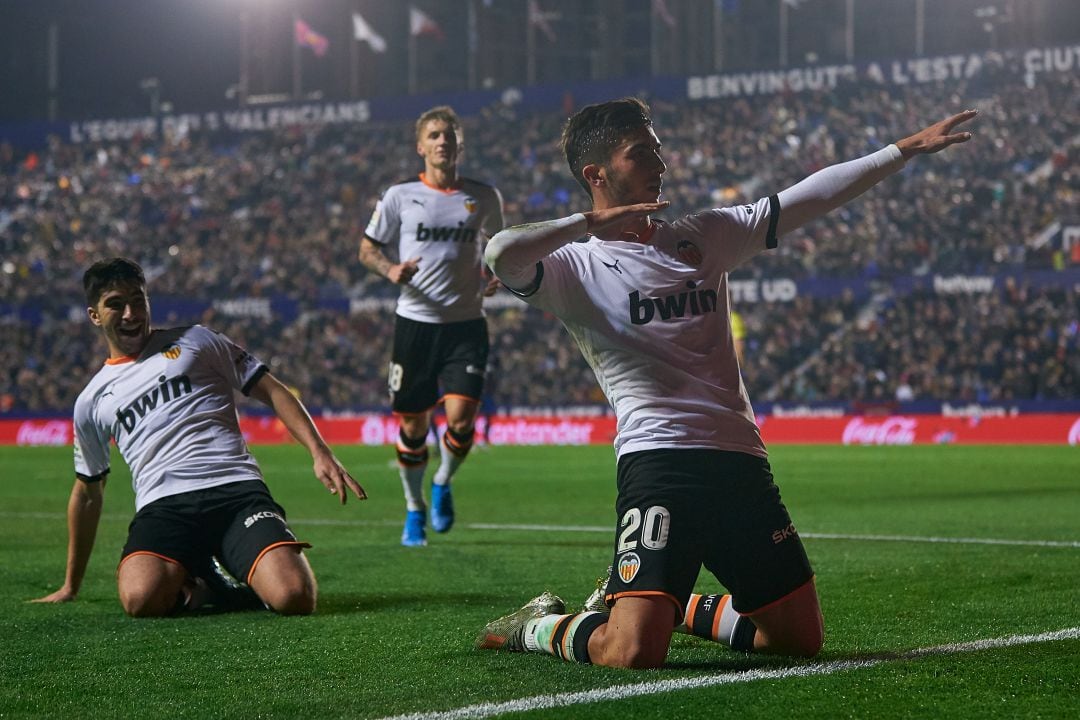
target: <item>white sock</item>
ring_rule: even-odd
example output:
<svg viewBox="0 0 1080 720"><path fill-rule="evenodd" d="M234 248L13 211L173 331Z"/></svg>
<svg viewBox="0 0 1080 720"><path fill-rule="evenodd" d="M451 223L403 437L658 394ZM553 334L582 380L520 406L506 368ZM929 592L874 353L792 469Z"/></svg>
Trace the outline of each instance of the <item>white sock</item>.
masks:
<svg viewBox="0 0 1080 720"><path fill-rule="evenodd" d="M423 480L427 465L426 463L421 465L407 466L399 466L399 470L404 494L408 511L423 511L427 507L423 497Z"/></svg>

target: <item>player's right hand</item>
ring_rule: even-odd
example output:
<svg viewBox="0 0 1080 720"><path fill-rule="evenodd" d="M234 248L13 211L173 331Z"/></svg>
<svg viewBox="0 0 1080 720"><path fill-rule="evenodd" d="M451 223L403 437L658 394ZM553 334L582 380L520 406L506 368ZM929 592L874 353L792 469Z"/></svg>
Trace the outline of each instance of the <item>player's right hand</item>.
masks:
<svg viewBox="0 0 1080 720"><path fill-rule="evenodd" d="M649 202L590 211L583 213L587 221L588 230L593 233L608 229L615 228L629 220L638 217L645 216L666 208L670 205L670 201Z"/></svg>
<svg viewBox="0 0 1080 720"><path fill-rule="evenodd" d="M419 257L414 257L401 263L391 266L387 272L387 278L396 284L408 284L412 278L418 271Z"/></svg>

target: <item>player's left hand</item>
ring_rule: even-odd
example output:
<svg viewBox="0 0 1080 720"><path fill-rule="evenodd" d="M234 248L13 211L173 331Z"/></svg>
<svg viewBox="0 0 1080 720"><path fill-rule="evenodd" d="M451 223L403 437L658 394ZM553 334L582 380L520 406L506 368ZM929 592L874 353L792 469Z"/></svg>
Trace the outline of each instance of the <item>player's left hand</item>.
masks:
<svg viewBox="0 0 1080 720"><path fill-rule="evenodd" d="M346 487L360 500L368 499L366 492L345 468L332 452L328 449L323 452L317 453L314 459L314 474L331 493L338 496L343 506L347 500Z"/></svg>
<svg viewBox="0 0 1080 720"><path fill-rule="evenodd" d="M46 596L31 600L32 603L62 603L71 602L76 599L77 594L73 592L65 585L65 586Z"/></svg>
<svg viewBox="0 0 1080 720"><path fill-rule="evenodd" d="M497 277L491 276L488 280L483 292L483 297L489 297L494 295L500 286L500 282Z"/></svg>
<svg viewBox="0 0 1080 720"><path fill-rule="evenodd" d="M952 133L954 127L970 120L978 114L977 110L972 109L961 112L934 124L902 140L896 142L896 146L901 152L905 159L909 159L915 155L935 153L951 145L966 142L973 137L971 132Z"/></svg>

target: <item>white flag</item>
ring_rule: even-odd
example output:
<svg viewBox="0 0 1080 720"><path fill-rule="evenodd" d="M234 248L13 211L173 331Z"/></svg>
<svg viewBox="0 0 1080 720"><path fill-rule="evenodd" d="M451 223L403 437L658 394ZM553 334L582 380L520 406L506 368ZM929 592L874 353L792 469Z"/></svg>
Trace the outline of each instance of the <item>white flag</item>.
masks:
<svg viewBox="0 0 1080 720"><path fill-rule="evenodd" d="M557 38L549 20L556 19L560 17L558 13L549 13L544 11L540 8L538 0L528 0L528 22L543 33L550 42L556 42Z"/></svg>
<svg viewBox="0 0 1080 720"><path fill-rule="evenodd" d="M354 40L362 42L366 42L372 50L377 53L382 53L386 51L387 47L385 40L377 33L373 29L359 13L353 13L352 16L354 31Z"/></svg>
<svg viewBox="0 0 1080 720"><path fill-rule="evenodd" d="M433 35L441 39L445 37L444 33L438 24L428 15L414 6L410 6L410 35L417 36L428 34Z"/></svg>

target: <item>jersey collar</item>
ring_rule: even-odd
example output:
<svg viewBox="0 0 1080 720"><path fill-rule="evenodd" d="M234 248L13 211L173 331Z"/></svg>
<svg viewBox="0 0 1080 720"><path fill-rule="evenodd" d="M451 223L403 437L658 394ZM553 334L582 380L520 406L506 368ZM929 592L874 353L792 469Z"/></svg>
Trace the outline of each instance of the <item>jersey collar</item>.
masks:
<svg viewBox="0 0 1080 720"><path fill-rule="evenodd" d="M136 361L138 359L137 356L132 356L128 355L115 358L107 358L105 361L105 365L119 365L128 363Z"/></svg>
<svg viewBox="0 0 1080 720"><path fill-rule="evenodd" d="M616 237L611 239L611 241L631 242L645 245L649 243L655 233L658 223L650 219L649 227L641 234L626 232L621 233ZM598 240L605 241L605 239L593 234Z"/></svg>
<svg viewBox="0 0 1080 720"><path fill-rule="evenodd" d="M462 185L462 181L459 176L456 180L454 186L448 189L441 188L433 184L428 181L424 172L420 172L418 176L420 180L426 187L445 194L452 194L458 191Z"/></svg>

